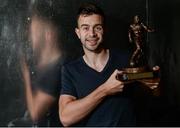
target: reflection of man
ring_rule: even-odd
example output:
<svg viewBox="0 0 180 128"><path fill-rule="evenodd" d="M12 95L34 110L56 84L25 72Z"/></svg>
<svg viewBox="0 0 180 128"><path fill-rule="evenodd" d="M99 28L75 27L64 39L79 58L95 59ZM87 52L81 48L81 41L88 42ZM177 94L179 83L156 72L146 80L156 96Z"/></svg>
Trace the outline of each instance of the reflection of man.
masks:
<svg viewBox="0 0 180 128"><path fill-rule="evenodd" d="M61 61L62 55L62 53L59 48L58 32L58 28L54 20L53 22L53 17L50 17L42 14L43 10L39 11L38 9L34 9L32 13L31 21L30 26L30 38L32 46L33 54L33 60L35 60L35 65L31 68L30 68L23 57L22 61L22 72L24 80L25 90L26 97L28 110L30 114L32 120L34 124L36 124L39 126L61 126L60 123L58 113L58 103L59 91L60 87L59 85L61 76L60 75L61 66L62 60Z"/></svg>
<svg viewBox="0 0 180 128"><path fill-rule="evenodd" d="M133 54L130 61L130 66L132 66L132 67L139 63L139 58L143 56L141 56L142 54L142 48L144 35L144 31L151 32L155 31L154 30L150 29L141 22L138 15L137 15L135 16L134 17L133 22L130 26L129 31L129 40L130 42L134 42L136 46L136 49Z"/></svg>
<svg viewBox="0 0 180 128"><path fill-rule="evenodd" d="M84 55L78 59L64 66L62 70L62 90L61 95L59 101L59 115L62 122L64 126L72 126L70 125L79 126L134 126L135 122L130 102L127 98L123 97L123 92L124 83L116 79L116 75L122 72L118 70L125 66L128 62L125 56L114 51L112 51L103 47L103 41L105 17L101 9L92 4L86 4L79 9L77 20L77 27L75 31L77 35L81 41L84 52Z"/></svg>

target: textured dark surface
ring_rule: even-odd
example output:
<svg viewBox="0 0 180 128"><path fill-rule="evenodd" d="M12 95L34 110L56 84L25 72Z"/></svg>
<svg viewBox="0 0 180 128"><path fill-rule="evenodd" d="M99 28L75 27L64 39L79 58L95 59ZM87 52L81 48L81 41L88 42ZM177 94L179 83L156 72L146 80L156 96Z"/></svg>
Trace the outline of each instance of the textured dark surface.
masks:
<svg viewBox="0 0 180 128"><path fill-rule="evenodd" d="M157 102L156 109L151 103L150 113L157 118L156 121L150 124L145 122L140 123L145 126L153 125L158 126L174 126L172 125L180 126L179 120L180 92L180 78L179 80L180 66L179 62L180 60L180 37L179 39L180 21L179 8L180 4L179 0L161 0L155 1L149 0L148 4L148 8L146 8L147 0L74 0L48 0L49 4L53 3L54 7L59 13L61 17L61 24L63 24L64 40L64 49L70 58L75 58L81 54L81 45L74 32L75 22L75 16L77 9L82 2L94 2L103 8L107 17L107 28L108 34L106 38L108 46L118 49L128 50L132 49L128 41L128 27L133 16L137 14L140 15L143 21L155 29L154 33L148 35L147 50L148 59L150 65L158 64L161 68L162 86L162 97L160 98L160 102L156 99L150 99L156 104ZM25 25L27 21L28 11L34 0L0 0L0 126L6 126L11 121L17 118L23 117L26 107L23 88L22 79L20 71L18 52L18 48L22 46L30 47L25 45L27 41L24 36L26 29Z"/></svg>

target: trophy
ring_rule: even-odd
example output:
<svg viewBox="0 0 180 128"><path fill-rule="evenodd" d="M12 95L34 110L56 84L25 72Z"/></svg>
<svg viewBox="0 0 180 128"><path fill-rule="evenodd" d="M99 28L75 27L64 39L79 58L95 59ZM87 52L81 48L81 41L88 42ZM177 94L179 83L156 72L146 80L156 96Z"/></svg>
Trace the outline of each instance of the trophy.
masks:
<svg viewBox="0 0 180 128"><path fill-rule="evenodd" d="M131 23L130 25L128 33L129 41L130 43L134 43L136 47L130 59L129 66L130 67L126 68L123 69L124 73L117 76L117 80L118 79L125 82L126 83L130 83L134 81L137 81L141 83L149 88L155 92L152 93L156 93L160 80L159 76L158 78L159 71L159 67L157 66L154 67L154 70L149 68L147 64L146 55L145 57L144 49L145 33L148 32L153 32L154 30L148 27L141 22L138 15L135 15L133 21L132 25Z"/></svg>

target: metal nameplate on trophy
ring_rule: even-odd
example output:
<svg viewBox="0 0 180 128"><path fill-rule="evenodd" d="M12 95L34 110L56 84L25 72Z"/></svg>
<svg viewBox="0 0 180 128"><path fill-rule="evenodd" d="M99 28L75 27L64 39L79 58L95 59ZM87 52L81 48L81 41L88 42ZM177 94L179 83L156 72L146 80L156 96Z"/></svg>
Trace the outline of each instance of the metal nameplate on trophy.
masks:
<svg viewBox="0 0 180 128"><path fill-rule="evenodd" d="M154 78L154 73L152 72L145 72L141 73L125 73L121 75L117 75L117 79L123 81L125 81L138 80L143 79Z"/></svg>

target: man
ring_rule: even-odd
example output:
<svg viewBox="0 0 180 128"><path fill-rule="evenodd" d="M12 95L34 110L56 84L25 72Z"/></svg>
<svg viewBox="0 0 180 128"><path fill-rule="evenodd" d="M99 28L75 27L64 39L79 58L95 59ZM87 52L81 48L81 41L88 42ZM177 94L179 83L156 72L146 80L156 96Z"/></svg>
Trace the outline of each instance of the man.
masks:
<svg viewBox="0 0 180 128"><path fill-rule="evenodd" d="M138 66L140 66L137 64L141 63L139 61L142 56L143 52L142 54L143 46L144 44L142 43L145 43L144 36L145 32L144 34L145 30L147 32L154 32L154 30L149 28L143 24L140 20L139 16L137 15L135 15L133 19L133 23L130 25L128 34L129 40L130 42L134 42L136 46L136 49L133 54L130 60L130 65L131 67ZM143 64L144 66L144 63Z"/></svg>
<svg viewBox="0 0 180 128"><path fill-rule="evenodd" d="M132 110L130 101L124 97L122 91L123 91L124 83L116 79L116 76L122 72L118 70L124 67L128 64L127 57L122 54L117 54L117 53L103 47L103 39L105 22L105 18L103 13L101 9L96 6L92 4L86 4L79 9L77 20L77 27L75 31L82 44L84 55L78 59L66 65L62 69L62 88L61 95L59 101L59 114L61 122L65 126L135 126L135 119Z"/></svg>
<svg viewBox="0 0 180 128"><path fill-rule="evenodd" d="M60 43L59 36L58 25L54 15L51 15L51 10L48 10L49 14L43 9L48 9L48 7L35 6L32 12L32 15L30 19L29 35L32 46L33 58L32 57L33 62L33 66L29 65L28 64L25 58L22 58L21 63L22 69L22 73L24 81L25 93L27 102L27 106L29 113L34 125L39 126L61 126L58 114L58 101L60 89L59 83L60 83L61 74L60 74L62 62L62 56L63 54L59 44Z"/></svg>

